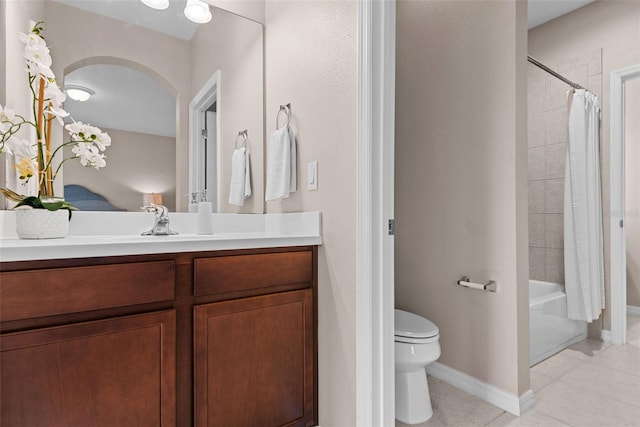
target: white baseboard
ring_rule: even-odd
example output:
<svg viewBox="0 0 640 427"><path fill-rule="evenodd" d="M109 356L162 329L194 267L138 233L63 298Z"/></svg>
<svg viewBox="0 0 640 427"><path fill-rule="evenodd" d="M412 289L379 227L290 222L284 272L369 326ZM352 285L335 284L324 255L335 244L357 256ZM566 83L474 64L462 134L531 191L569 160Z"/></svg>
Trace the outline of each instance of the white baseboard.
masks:
<svg viewBox="0 0 640 427"><path fill-rule="evenodd" d="M534 394L532 390L529 390L520 396L514 395L506 392L494 386L469 375L449 367L438 362L435 362L427 366L427 373L451 385L475 396L509 412L518 416L524 413L535 405Z"/></svg>
<svg viewBox="0 0 640 427"><path fill-rule="evenodd" d="M610 330L603 330L605 329L601 330L601 340L605 343L611 343L612 341L612 335Z"/></svg>
<svg viewBox="0 0 640 427"><path fill-rule="evenodd" d="M632 316L636 316L640 317L640 307L635 306L627 305L627 314L631 315Z"/></svg>

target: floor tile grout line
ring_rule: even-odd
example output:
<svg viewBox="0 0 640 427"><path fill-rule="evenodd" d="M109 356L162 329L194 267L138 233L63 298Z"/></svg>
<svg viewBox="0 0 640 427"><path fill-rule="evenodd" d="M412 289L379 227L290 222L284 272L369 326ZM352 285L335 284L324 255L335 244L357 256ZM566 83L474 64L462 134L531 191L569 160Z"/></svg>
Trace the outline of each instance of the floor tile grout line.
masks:
<svg viewBox="0 0 640 427"><path fill-rule="evenodd" d="M607 394L603 394L599 389L595 391L584 387L584 386L572 382L562 381L558 380L561 384L570 388L578 388L585 393L594 395L600 398L600 399L604 399L621 404L631 409L640 409L640 406L636 406L616 398L614 398Z"/></svg>
<svg viewBox="0 0 640 427"><path fill-rule="evenodd" d="M504 411L497 416L493 418L484 424L483 423L483 427L485 427L489 426L499 418L503 416L503 415L509 413L506 411Z"/></svg>
<svg viewBox="0 0 640 427"><path fill-rule="evenodd" d="M564 424L569 427L574 427L574 425L564 420L562 420L547 413L543 411L538 410L537 412L543 415L561 423Z"/></svg>
<svg viewBox="0 0 640 427"><path fill-rule="evenodd" d="M604 368L616 371L617 372L632 376L637 378L638 382L640 382L640 371L635 372L631 372L628 370L619 368L612 366L610 361L604 361ZM596 365L600 363L601 362L592 362L588 364ZM640 359L640 354L639 357Z"/></svg>

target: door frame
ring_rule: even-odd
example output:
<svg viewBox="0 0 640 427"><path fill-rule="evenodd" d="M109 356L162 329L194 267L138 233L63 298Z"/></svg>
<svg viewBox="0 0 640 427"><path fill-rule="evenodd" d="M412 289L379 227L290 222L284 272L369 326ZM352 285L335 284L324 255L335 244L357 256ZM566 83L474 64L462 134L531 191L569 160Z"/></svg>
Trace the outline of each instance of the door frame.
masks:
<svg viewBox="0 0 640 427"><path fill-rule="evenodd" d="M621 224L625 219L625 107L625 82L640 77L640 63L632 66L613 71L610 76L610 194L611 202L610 213L610 221L611 271L610 275L611 293L611 342L617 344L626 344L626 309L627 301L626 278L626 247L625 228Z"/></svg>
<svg viewBox="0 0 640 427"><path fill-rule="evenodd" d="M356 313L356 425L361 426L395 426L394 299L394 249L393 236L388 233L389 220L393 219L394 208L395 58L395 0L358 0L358 121L357 162Z"/></svg>
<svg viewBox="0 0 640 427"><path fill-rule="evenodd" d="M204 157L204 150L201 141L201 132L205 127L205 112L211 106L214 101L218 103L218 108L216 112L216 160L218 164L216 166L216 185L217 187L221 179L220 172L220 145L221 113L220 109L221 95L220 87L221 83L221 70L217 70L213 74L202 87L189 104L189 125L188 129L189 133L189 195L195 192L201 191L200 184L200 179L204 174L204 167L198 160ZM214 212L217 212L221 204L220 193L216 188L216 193L214 203L215 207Z"/></svg>

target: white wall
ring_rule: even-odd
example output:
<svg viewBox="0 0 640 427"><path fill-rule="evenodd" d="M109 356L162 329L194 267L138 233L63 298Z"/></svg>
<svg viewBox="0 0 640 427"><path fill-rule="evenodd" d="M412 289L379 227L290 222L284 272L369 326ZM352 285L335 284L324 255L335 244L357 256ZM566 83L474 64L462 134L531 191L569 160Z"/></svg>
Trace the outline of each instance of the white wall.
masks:
<svg viewBox="0 0 640 427"><path fill-rule="evenodd" d="M319 323L319 419L321 426L355 426L355 337L356 285L355 277L356 199L357 60L357 31L356 2L347 0L325 1L289 1L267 0L265 16L266 64L266 123L267 135L274 130L279 105L291 102L293 115L292 125L298 138L300 190L283 202L267 202L266 212L291 212L305 210L322 211L323 243L319 251L318 317ZM319 161L318 191L307 191L305 184L307 162Z"/></svg>
<svg viewBox="0 0 640 427"><path fill-rule="evenodd" d="M627 253L627 304L640 308L640 167L640 123L638 119L640 115L640 77L625 83L625 173L625 184L626 224L625 226Z"/></svg>
<svg viewBox="0 0 640 427"><path fill-rule="evenodd" d="M602 111L601 150L603 209L605 244L605 284L606 300L610 295L610 223L609 219L610 205L610 163L609 76L612 71L640 63L640 1L597 0L588 5L529 31L529 53L547 65L565 67L572 59L597 49L602 49L602 91L594 90L600 97ZM589 331L591 335L599 336L600 327L610 331L610 313L606 308L600 320L593 323Z"/></svg>
<svg viewBox="0 0 640 427"><path fill-rule="evenodd" d="M396 168L395 207L397 228L395 241L396 307L416 313L430 319L439 327L442 352L439 362L470 375L514 395L520 395L529 389L528 318L526 96L526 2L461 2L400 0L397 5L396 130ZM465 274L476 282L498 281L498 293L483 292L460 287L455 284Z"/></svg>

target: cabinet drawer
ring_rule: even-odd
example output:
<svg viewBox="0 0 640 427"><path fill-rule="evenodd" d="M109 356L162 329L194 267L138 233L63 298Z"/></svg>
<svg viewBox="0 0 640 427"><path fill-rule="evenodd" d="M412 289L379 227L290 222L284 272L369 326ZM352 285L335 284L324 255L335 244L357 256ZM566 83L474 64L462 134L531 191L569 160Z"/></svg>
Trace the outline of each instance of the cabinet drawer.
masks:
<svg viewBox="0 0 640 427"><path fill-rule="evenodd" d="M6 272L0 274L0 321L6 321L40 317L161 301L173 299L175 294L175 261L163 261L119 264L24 271Z"/></svg>
<svg viewBox="0 0 640 427"><path fill-rule="evenodd" d="M312 251L299 251L278 253L201 258L194 260L194 294L198 296L231 292L294 284L311 283L313 271Z"/></svg>

